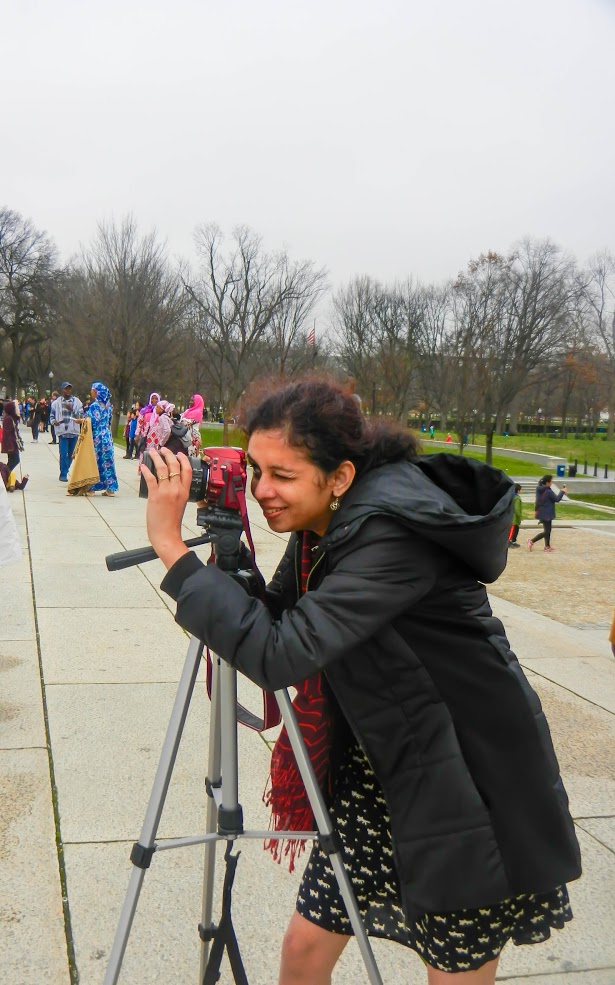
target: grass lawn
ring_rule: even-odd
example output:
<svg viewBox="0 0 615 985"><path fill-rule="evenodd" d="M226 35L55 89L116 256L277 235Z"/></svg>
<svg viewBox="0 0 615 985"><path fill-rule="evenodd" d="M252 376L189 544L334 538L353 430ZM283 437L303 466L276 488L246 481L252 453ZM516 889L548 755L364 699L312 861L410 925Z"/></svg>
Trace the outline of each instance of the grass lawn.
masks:
<svg viewBox="0 0 615 985"><path fill-rule="evenodd" d="M493 466L510 475L537 477L542 477L545 473L545 467L532 462L495 455L494 454L492 461ZM434 447L427 441L422 444L422 451L424 454L437 453L445 451L455 454L459 454L457 445L451 445L449 449L444 449L441 447ZM484 453L469 450L465 450L463 456L481 461L485 460Z"/></svg>
<svg viewBox="0 0 615 985"><path fill-rule="evenodd" d="M568 504L562 501L556 506L557 514L557 521L574 520L606 520L615 521L615 513L609 513L593 509L584 508L575 504Z"/></svg>
<svg viewBox="0 0 615 985"><path fill-rule="evenodd" d="M220 447L223 443L223 429L221 426L217 427L209 427L206 425L200 427L200 431L202 439L202 447ZM229 429L228 436L228 446L237 446L245 448L247 444L246 436L243 432L237 429Z"/></svg>
<svg viewBox="0 0 615 985"><path fill-rule="evenodd" d="M202 426L200 430L202 438L202 446L205 447L213 446L217 447L222 446L223 438L223 428ZM229 445L245 447L246 439L242 432L238 430L229 430ZM123 425L119 425L117 429L114 442L125 449L125 440L123 434Z"/></svg>
<svg viewBox="0 0 615 985"><path fill-rule="evenodd" d="M595 503L596 505L607 506L615 508L615 494L589 494L585 495L581 493L577 493L573 494L568 494L569 498L573 500L581 500L585 502Z"/></svg>
<svg viewBox="0 0 615 985"><path fill-rule="evenodd" d="M499 435L494 436L493 447L512 448L557 456L566 459L570 462L578 461L581 469L585 460L592 466L596 461L600 465L615 466L615 440L607 441L605 435L599 435L594 439L581 438L575 439L573 435L566 438L554 438L538 434L522 434L506 437ZM485 445L485 436L476 434L475 444ZM435 432L435 439L445 440L447 432ZM429 440L429 436L422 435L422 439L427 438L425 445Z"/></svg>

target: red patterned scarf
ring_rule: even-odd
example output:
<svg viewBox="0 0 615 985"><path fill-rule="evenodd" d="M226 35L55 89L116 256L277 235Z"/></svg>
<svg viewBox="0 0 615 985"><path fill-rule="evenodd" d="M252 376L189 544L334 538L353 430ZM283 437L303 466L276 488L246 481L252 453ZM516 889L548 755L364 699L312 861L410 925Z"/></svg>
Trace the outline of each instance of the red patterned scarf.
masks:
<svg viewBox="0 0 615 985"><path fill-rule="evenodd" d="M263 800L272 810L271 826L273 830L308 831L314 829L314 816L285 728L283 728L273 749L269 780ZM333 737L333 717L321 673L317 673L297 685L297 694L293 702L293 709L306 746L309 757L321 790L330 793L330 760ZM296 858L305 850L306 841L298 839L271 840L265 841L265 847L279 864L283 856L289 858L289 871L293 871ZM308 579L313 563L313 549L321 539L313 532L303 531L301 556L301 593L306 592Z"/></svg>

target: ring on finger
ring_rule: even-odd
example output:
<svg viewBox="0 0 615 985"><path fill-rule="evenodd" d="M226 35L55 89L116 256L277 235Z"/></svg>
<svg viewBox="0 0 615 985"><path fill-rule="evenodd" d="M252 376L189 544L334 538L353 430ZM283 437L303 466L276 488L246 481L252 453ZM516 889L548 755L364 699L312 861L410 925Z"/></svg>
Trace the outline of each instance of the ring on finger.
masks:
<svg viewBox="0 0 615 985"><path fill-rule="evenodd" d="M169 479L170 477L169 475L165 475L163 476L159 476L158 479L158 483L166 479Z"/></svg>
<svg viewBox="0 0 615 985"><path fill-rule="evenodd" d="M179 470L178 472L169 473L168 477L169 479L172 477L180 475L180 474Z"/></svg>

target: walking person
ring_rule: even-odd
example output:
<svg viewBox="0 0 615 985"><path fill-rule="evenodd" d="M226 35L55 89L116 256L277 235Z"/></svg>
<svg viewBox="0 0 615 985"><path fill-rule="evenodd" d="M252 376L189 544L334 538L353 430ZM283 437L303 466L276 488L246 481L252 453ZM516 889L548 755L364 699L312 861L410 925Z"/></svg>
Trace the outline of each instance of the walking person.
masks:
<svg viewBox="0 0 615 985"><path fill-rule="evenodd" d="M107 386L101 382L97 381L92 383L91 394L91 401L87 409L86 414L91 423L94 449L99 476L99 481L88 488L90 493L102 490L102 495L113 497L119 489L115 466L114 447L111 429L111 424L113 409L110 399L110 392Z"/></svg>
<svg viewBox="0 0 615 985"><path fill-rule="evenodd" d="M567 490L566 484L562 486L561 490L557 495L551 488L553 477L547 473L540 481L536 491L535 510L535 516L541 522L543 530L533 538L529 538L527 542L528 551L532 551L535 544L543 538L545 542L544 551L550 553L556 551L551 545L551 538L552 524L556 514L555 509L555 504L561 501Z"/></svg>
<svg viewBox="0 0 615 985"><path fill-rule="evenodd" d="M508 548L520 548L517 540L522 518L522 502L520 494L522 489L521 484L515 484L515 495L513 501L513 519L510 531Z"/></svg>
<svg viewBox="0 0 615 985"><path fill-rule="evenodd" d="M16 488L24 488L27 481L27 476L20 484L16 478L15 471L20 462L20 452L23 448L23 441L19 432L19 422L18 407L14 400L5 401L2 422L2 435L0 451L7 456L7 462L8 472L4 481L7 491L12 492Z"/></svg>
<svg viewBox="0 0 615 985"><path fill-rule="evenodd" d="M478 462L444 454L418 457L414 436L397 424L363 416L350 393L339 385L313 379L280 386L247 410L245 427L254 496L271 531L292 536L262 603L214 565L205 565L181 540L181 523L193 475L186 455L152 451L157 477L143 465L148 491L148 537L168 571L161 588L177 601L176 621L266 691L296 685L295 708L309 738L315 771L329 804L364 923L370 933L411 947L424 959L428 985L493 985L501 950L510 939L521 945L543 941L572 917L565 883L580 876L580 854L547 723L538 700L509 646L502 623L493 616L483 582L493 582L505 568L514 486L501 472ZM314 844L283 945L279 985L330 985L332 972L352 932L326 853ZM283 730L273 751L269 795L275 830L314 830L311 810ZM292 840L276 852L292 862L301 850Z"/></svg>
<svg viewBox="0 0 615 985"><path fill-rule="evenodd" d="M46 402L44 398L38 400L34 406L31 416L31 420L32 438L37 443L40 431L43 429L46 410Z"/></svg>
<svg viewBox="0 0 615 985"><path fill-rule="evenodd" d="M79 398L73 395L72 384L66 380L61 387L61 393L53 403L51 416L59 446L59 481L68 482L68 473L71 463L72 456L75 449L80 431L79 421L83 418L83 406Z"/></svg>
<svg viewBox="0 0 615 985"><path fill-rule="evenodd" d="M57 444L57 439L53 422L53 404L59 395L57 390L54 390L51 395L51 399L47 411L47 426L46 430L50 431L51 435L51 440L47 443L55 445Z"/></svg>

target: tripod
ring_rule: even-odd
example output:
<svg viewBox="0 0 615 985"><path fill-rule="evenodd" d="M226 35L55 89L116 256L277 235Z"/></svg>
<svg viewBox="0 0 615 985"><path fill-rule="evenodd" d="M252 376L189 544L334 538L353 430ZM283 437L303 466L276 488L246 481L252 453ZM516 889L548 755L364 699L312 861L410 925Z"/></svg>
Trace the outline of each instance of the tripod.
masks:
<svg viewBox="0 0 615 985"><path fill-rule="evenodd" d="M120 971L145 874L155 852L204 843L204 871L202 913L199 934L201 941L199 985L214 985L219 980L221 962L226 948L235 982L239 985L248 985L232 921L232 887L238 856L232 854L233 843L240 838L264 840L295 838L303 840L318 839L333 868L366 969L369 983L378 985L382 982L347 872L342 860L339 843L317 781L286 688L275 692L275 697L314 815L317 830L310 832L244 830L239 790L237 728L240 719L258 728L259 723L237 703L237 675L231 666L213 654L211 662L211 717L208 760L206 825L204 834L156 843L156 836L204 649L203 643L191 637L139 840L130 852L133 868L107 967L103 985L117 985ZM216 563L242 584L251 595L255 592L254 573L239 569L242 520L213 512L205 522L210 534L185 542L189 546L212 542ZM218 925L212 923L216 843L226 841L226 871L222 896L222 912ZM106 564L111 571L156 557L153 550L148 548L108 557Z"/></svg>

